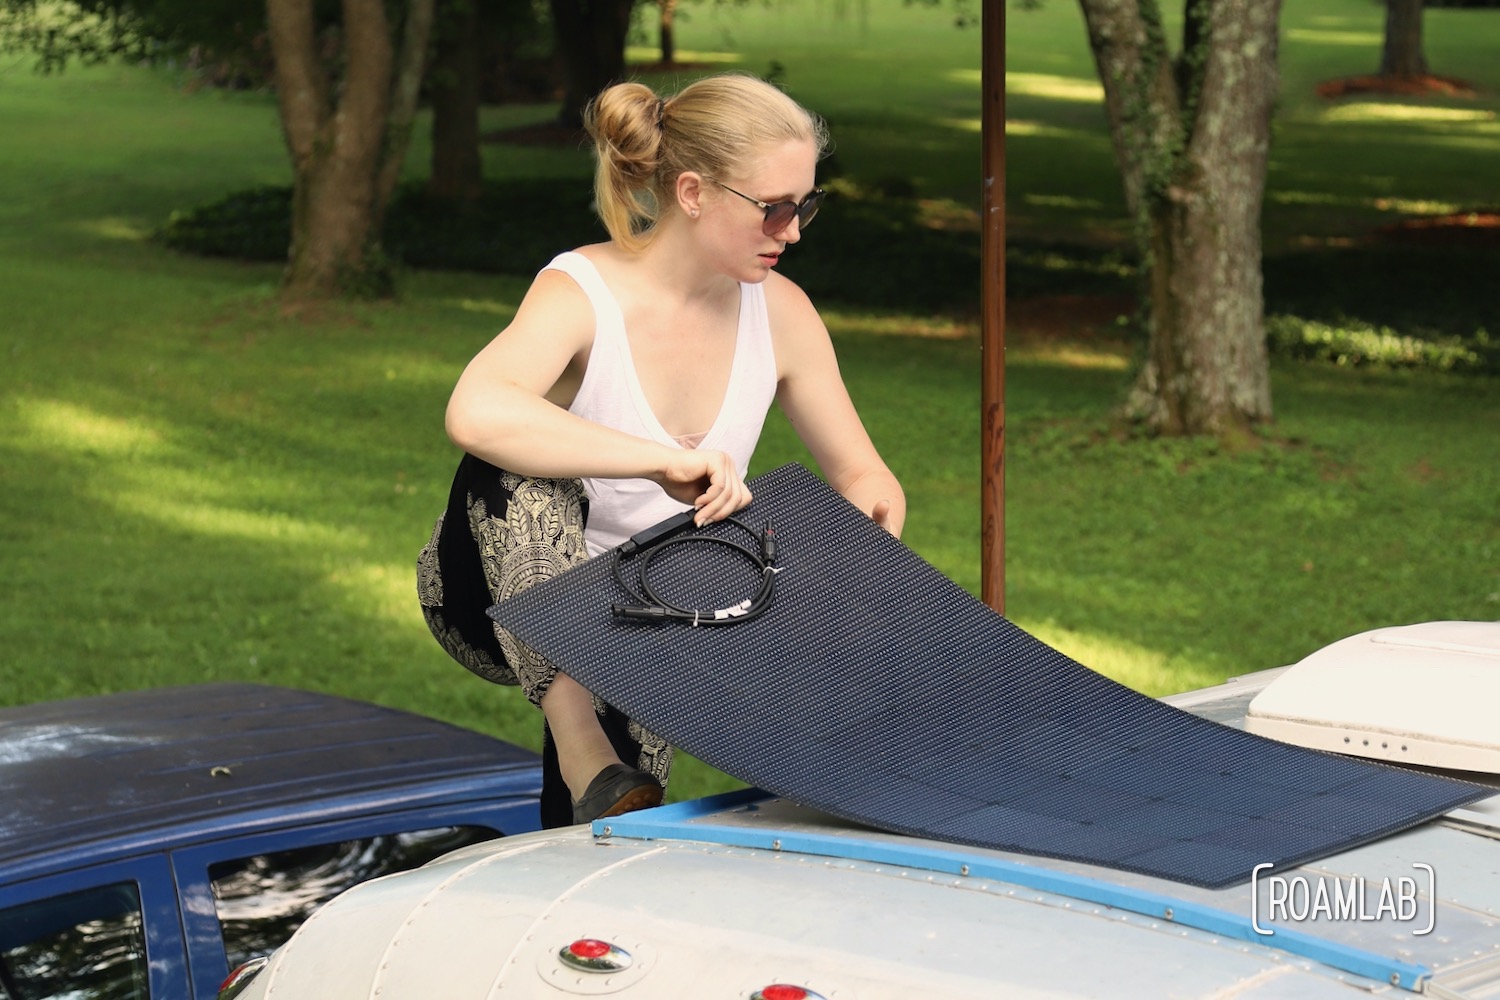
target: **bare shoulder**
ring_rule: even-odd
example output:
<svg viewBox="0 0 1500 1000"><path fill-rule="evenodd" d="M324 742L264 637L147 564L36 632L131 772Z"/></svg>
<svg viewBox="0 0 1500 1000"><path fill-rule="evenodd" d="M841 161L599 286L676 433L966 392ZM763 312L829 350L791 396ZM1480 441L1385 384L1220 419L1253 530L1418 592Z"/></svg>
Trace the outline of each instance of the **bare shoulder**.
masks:
<svg viewBox="0 0 1500 1000"><path fill-rule="evenodd" d="M827 329L820 315L805 291L792 280L773 272L764 284L769 324L780 373L783 378L810 363L824 360L831 351L831 343Z"/></svg>
<svg viewBox="0 0 1500 1000"><path fill-rule="evenodd" d="M615 259L624 255L619 247L608 241L598 243L579 246L573 252L585 257L596 263Z"/></svg>
<svg viewBox="0 0 1500 1000"><path fill-rule="evenodd" d="M595 325L593 307L583 288L565 271L548 267L538 273L526 291L512 319L476 357L471 365L480 369L494 368L511 371L536 365L556 376L567 365L586 355L592 345Z"/></svg>
<svg viewBox="0 0 1500 1000"><path fill-rule="evenodd" d="M764 285L768 311L774 324L779 319L790 321L805 321L809 319L817 320L817 312L806 292L794 281L787 277L773 271L768 275Z"/></svg>
<svg viewBox="0 0 1500 1000"><path fill-rule="evenodd" d="M595 322L592 305L580 285L565 271L548 268L539 272L528 288L512 320L471 359L455 391L455 400L465 396L465 390L473 386L515 385L560 404L577 387L593 344Z"/></svg>
<svg viewBox="0 0 1500 1000"><path fill-rule="evenodd" d="M573 252L589 261L609 285L611 278L628 269L637 260L638 256L624 251L612 242L603 242L578 247Z"/></svg>
<svg viewBox="0 0 1500 1000"><path fill-rule="evenodd" d="M570 339L586 335L591 342L594 324L593 309L584 290L572 276L560 269L548 268L538 273L525 295L510 326L511 330L522 332L533 330L539 332L562 333Z"/></svg>
<svg viewBox="0 0 1500 1000"><path fill-rule="evenodd" d="M768 315L773 335L779 345L784 338L804 340L810 335L817 335L826 340L827 332L822 319L812 301L802 288L790 279L773 272L764 284Z"/></svg>

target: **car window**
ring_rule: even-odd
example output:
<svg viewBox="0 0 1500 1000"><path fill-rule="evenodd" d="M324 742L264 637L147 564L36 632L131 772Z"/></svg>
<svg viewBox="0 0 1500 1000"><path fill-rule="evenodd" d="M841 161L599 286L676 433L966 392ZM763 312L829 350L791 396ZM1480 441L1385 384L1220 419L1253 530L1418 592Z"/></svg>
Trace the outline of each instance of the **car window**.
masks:
<svg viewBox="0 0 1500 1000"><path fill-rule="evenodd" d="M449 851L498 836L495 830L465 825L365 838L268 853L211 865L209 873L230 969L257 955L267 954L286 941L317 906L352 886L373 877L417 867Z"/></svg>
<svg viewBox="0 0 1500 1000"><path fill-rule="evenodd" d="M143 917L139 893L134 883L121 883L49 898L0 910L0 999L13 1000L143 1000L150 997Z"/></svg>

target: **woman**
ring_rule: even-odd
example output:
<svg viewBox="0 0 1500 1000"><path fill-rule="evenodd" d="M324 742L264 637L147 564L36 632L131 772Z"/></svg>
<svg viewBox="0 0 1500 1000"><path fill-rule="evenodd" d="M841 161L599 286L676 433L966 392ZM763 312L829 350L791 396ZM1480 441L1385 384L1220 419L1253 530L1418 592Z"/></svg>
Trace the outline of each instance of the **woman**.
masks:
<svg viewBox="0 0 1500 1000"><path fill-rule="evenodd" d="M454 658L486 679L519 684L544 713L544 826L582 822L660 803L672 757L669 746L613 710L490 621L484 611L493 604L690 506L699 525L725 518L752 500L743 478L771 401L778 401L832 487L898 536L906 508L901 487L873 447L842 382L827 330L804 292L774 269L821 205L814 169L827 144L826 126L775 87L751 77L727 73L699 80L667 100L637 82L611 86L596 99L585 118L597 155L596 203L611 240L562 254L538 275L510 324L468 364L452 393L445 422L450 439L465 452L445 511L419 561L419 590L429 627Z"/></svg>

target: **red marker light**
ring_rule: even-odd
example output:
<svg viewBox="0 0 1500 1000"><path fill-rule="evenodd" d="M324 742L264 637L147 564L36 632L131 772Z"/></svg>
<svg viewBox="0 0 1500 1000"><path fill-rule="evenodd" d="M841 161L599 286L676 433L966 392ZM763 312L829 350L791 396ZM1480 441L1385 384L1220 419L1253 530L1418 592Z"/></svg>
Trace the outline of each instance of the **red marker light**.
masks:
<svg viewBox="0 0 1500 1000"><path fill-rule="evenodd" d="M799 986L787 984L774 984L762 988L753 995L752 1000L824 1000L819 995Z"/></svg>
<svg viewBox="0 0 1500 1000"><path fill-rule="evenodd" d="M223 1000L230 1000L241 995L245 991L256 976L269 962L269 956L261 956L250 960L235 968L221 984L216 995Z"/></svg>
<svg viewBox="0 0 1500 1000"><path fill-rule="evenodd" d="M576 971L591 973L611 973L620 972L632 966L632 956L623 949L605 940L588 938L576 940L560 949L557 955L562 964Z"/></svg>
<svg viewBox="0 0 1500 1000"><path fill-rule="evenodd" d="M595 939L582 939L571 943L568 947L569 952L580 958L593 960L601 958L611 952L611 946L606 942Z"/></svg>

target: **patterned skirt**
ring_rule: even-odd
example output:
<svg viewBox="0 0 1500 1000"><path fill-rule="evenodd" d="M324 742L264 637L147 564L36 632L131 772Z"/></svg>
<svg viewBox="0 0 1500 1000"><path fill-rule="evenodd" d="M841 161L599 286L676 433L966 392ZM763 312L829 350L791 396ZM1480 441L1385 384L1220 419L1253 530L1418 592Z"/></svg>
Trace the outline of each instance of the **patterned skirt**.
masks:
<svg viewBox="0 0 1500 1000"><path fill-rule="evenodd" d="M579 479L527 479L465 454L456 473L447 505L417 561L417 586L422 612L432 634L453 659L488 682L519 686L529 700L539 705L558 669L488 617L487 608L588 558L583 538L588 502ZM602 727L622 760L653 775L665 788L672 763L672 747L596 697L595 706ZM551 827L572 824L571 798L559 772L552 734L543 722L542 826Z"/></svg>

